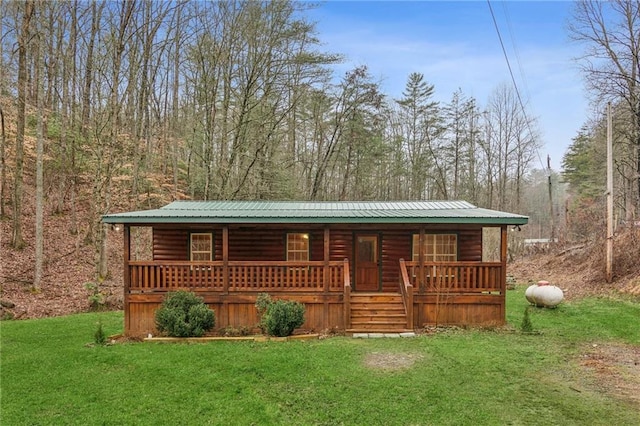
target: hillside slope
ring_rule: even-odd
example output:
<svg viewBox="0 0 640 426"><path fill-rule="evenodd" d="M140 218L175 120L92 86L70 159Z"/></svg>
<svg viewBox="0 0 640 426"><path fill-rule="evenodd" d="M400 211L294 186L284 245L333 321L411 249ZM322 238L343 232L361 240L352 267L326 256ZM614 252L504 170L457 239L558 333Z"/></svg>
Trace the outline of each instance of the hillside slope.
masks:
<svg viewBox="0 0 640 426"><path fill-rule="evenodd" d="M95 280L95 262L96 254L93 246L86 238L89 216L85 203L78 203L77 208L79 231L75 235L70 232L72 219L68 209L58 214L53 214L51 203L46 203L44 217L44 255L43 280L39 293L33 290L35 263L35 191L31 170L31 160L24 163L30 170L25 176L23 215L23 236L27 246L19 251L11 248L12 222L10 216L0 220L0 298L10 306L16 305L9 310L17 318L30 318L62 315L89 310L89 294L86 284ZM110 233L108 245L109 249L109 277L99 286L109 306L119 307L122 299L122 235ZM13 214L10 204L7 213Z"/></svg>
<svg viewBox="0 0 640 426"><path fill-rule="evenodd" d="M39 292L33 291L35 256L35 142L33 137L26 137L25 145L24 199L22 217L26 248L15 251L11 246L13 205L5 198L7 216L0 219L0 299L3 303L1 316L25 318L63 315L90 310L90 293L86 284L95 281L95 248L87 239L88 225L90 220L91 180L89 176L79 181L76 206L78 233L72 234L71 197L65 197L63 211L55 214L52 185L46 186L44 249L45 260L43 281ZM509 265L508 272L522 282L546 279L566 290L567 297L579 297L589 294L606 294L612 292L623 292L640 297L640 229L622 231L616 238L616 282L610 285L604 283L603 262L603 252L599 244L584 244L572 249L559 249L554 252L523 258ZM110 274L99 286L107 308L121 308L123 274L122 267L122 232L110 231L108 241ZM112 211L124 211L134 209L141 205L161 205L171 201L169 193L144 195L133 202L127 175L115 179ZM13 105L6 99L1 99L7 125L7 198L13 193L15 127L15 116L11 114ZM162 188L166 183L148 176L151 187Z"/></svg>
<svg viewBox="0 0 640 426"><path fill-rule="evenodd" d="M92 245L85 242L85 236L82 231L75 235L70 234L70 214L52 215L49 207L45 216L45 256L44 277L40 293L31 291L34 269L34 217L33 188L27 178L25 192L24 235L27 246L22 250L14 250L10 247L11 219L0 220L0 246L2 251L0 273L1 300L16 305L8 310L16 318L32 318L63 315L90 310L90 292L85 285L95 278L95 253ZM508 265L508 273L516 278L517 282L524 283L544 279L562 288L568 300L589 295L605 295L621 292L640 298L640 267L637 262L631 262L631 257L640 258L640 245L624 247L620 245L618 251L626 251L627 255L618 257L616 282L605 284L603 269L596 266L604 264L597 261L600 251L585 247L540 254L521 258ZM99 287L105 297L106 307L110 309L121 309L123 280L122 261L122 232L109 231L109 277ZM79 208L78 212L81 224L88 220L87 209ZM626 266L621 265L626 258Z"/></svg>
<svg viewBox="0 0 640 426"><path fill-rule="evenodd" d="M640 299L640 228L634 229L619 229L614 240L614 281L606 284L605 258L606 260L605 244L603 240L599 240L561 246L547 252L520 258L508 266L508 271L519 282L536 282L540 280L545 280L565 290L565 297L569 299L583 297L589 295L609 295L617 293L625 294Z"/></svg>

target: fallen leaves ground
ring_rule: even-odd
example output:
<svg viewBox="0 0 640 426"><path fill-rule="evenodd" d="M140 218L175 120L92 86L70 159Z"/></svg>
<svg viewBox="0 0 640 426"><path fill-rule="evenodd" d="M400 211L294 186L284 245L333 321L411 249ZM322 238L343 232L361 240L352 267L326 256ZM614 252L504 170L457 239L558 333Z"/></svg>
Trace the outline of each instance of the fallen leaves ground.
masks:
<svg viewBox="0 0 640 426"><path fill-rule="evenodd" d="M44 212L44 254L43 277L40 289L34 289L35 251L35 230L34 225L35 209L32 201L31 186L26 186L25 191L25 201L23 219L23 235L26 245L22 250L16 250L11 247L12 221L7 218L0 220L0 300L16 305L10 309L4 309L3 315L11 315L17 319L57 316L87 311L90 307L89 300L90 293L86 287L86 283L95 281L95 250L92 244L86 240L88 226L86 208L78 204L78 231L75 235L71 233L71 215L68 211L61 214L53 214L50 205ZM109 234L109 278L100 284L100 290L109 304L117 308L122 299L122 232Z"/></svg>
<svg viewBox="0 0 640 426"><path fill-rule="evenodd" d="M590 384L601 391L640 407L640 347L636 346L615 344L598 344L594 343L585 348L579 359L579 364L589 373L589 377L595 377L595 383Z"/></svg>

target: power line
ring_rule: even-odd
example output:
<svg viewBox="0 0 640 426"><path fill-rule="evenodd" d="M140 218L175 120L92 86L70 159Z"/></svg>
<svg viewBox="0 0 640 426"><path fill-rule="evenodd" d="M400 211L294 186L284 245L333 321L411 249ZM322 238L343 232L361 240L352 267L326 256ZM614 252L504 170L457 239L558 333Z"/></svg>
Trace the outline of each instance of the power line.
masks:
<svg viewBox="0 0 640 426"><path fill-rule="evenodd" d="M525 121L531 137L533 138L534 134L531 128L530 120L527 116L527 114L514 75L505 47L495 15L493 9L489 0L487 2L493 21L499 40L509 72L516 94L524 116L525 117ZM542 169L544 170L545 168L540 155L538 148L536 146L536 153L540 163Z"/></svg>
<svg viewBox="0 0 640 426"><path fill-rule="evenodd" d="M519 50L516 44L516 40L514 34L513 27L509 11L507 2L502 2L502 9L504 13L512 48L514 53L519 73L521 79L521 83L524 87L523 93L525 98L529 100L531 96L526 77L519 54Z"/></svg>

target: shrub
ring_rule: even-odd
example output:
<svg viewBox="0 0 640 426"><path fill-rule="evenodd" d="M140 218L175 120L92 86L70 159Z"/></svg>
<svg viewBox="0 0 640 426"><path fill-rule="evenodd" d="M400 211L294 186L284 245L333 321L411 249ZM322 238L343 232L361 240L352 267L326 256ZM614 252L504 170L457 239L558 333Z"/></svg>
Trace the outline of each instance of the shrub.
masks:
<svg viewBox="0 0 640 426"><path fill-rule="evenodd" d="M256 301L256 307L260 316L260 328L266 333L273 336L283 337L291 335L295 329L301 326L304 322L305 306L299 302L282 300L272 300L268 294L261 294Z"/></svg>
<svg viewBox="0 0 640 426"><path fill-rule="evenodd" d="M102 322L98 322L96 330L94 334L94 343L98 345L105 345L107 341L107 338L103 328Z"/></svg>
<svg viewBox="0 0 640 426"><path fill-rule="evenodd" d="M529 311L529 307L526 307L524 311L523 319L521 325L521 331L525 333L531 333L535 330L533 330L533 325L530 318Z"/></svg>
<svg viewBox="0 0 640 426"><path fill-rule="evenodd" d="M200 337L213 328L215 324L215 313L207 307L202 298L196 296L194 293L186 291L179 291L175 292L167 293L162 304L155 314L156 326L159 332L174 337Z"/></svg>
<svg viewBox="0 0 640 426"><path fill-rule="evenodd" d="M91 311L97 311L104 310L105 304L105 297L101 290L99 283L95 282L88 282L84 284L86 289L89 293L88 299L89 301Z"/></svg>
<svg viewBox="0 0 640 426"><path fill-rule="evenodd" d="M255 305L257 309L258 315L261 318L264 314L269 306L273 302L269 294L265 293L262 293L257 296Z"/></svg>

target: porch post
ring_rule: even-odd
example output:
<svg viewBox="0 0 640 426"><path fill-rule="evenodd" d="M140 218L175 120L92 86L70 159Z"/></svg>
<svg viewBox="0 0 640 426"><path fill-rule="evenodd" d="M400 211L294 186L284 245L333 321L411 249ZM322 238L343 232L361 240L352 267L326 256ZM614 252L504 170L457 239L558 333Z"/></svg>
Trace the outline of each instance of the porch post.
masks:
<svg viewBox="0 0 640 426"><path fill-rule="evenodd" d="M325 329L330 328L329 317L329 312L330 308L328 300L328 296L330 284L329 276L330 248L330 230L328 225L324 225L324 246L323 259L324 263L323 270L324 303L324 316L323 320Z"/></svg>
<svg viewBox="0 0 640 426"><path fill-rule="evenodd" d="M329 276L330 249L330 230L328 226L329 225L325 225L324 230L324 252L323 256L324 266L323 276L324 292L327 293L329 292L329 283L330 285Z"/></svg>
<svg viewBox="0 0 640 426"><path fill-rule="evenodd" d="M229 287L229 273L228 266L229 258L228 260L229 246L229 238L228 231L229 233L228 225L224 225L222 229L222 249L223 271L223 291L225 294L228 293Z"/></svg>
<svg viewBox="0 0 640 426"><path fill-rule="evenodd" d="M425 231L424 226L421 226L419 230L419 248L418 246L419 254L419 259L418 257L419 265L419 291L422 295L425 291L425 279L424 260L425 262L424 256L424 252L423 248L425 240Z"/></svg>
<svg viewBox="0 0 640 426"><path fill-rule="evenodd" d="M131 278L130 267L130 227L128 224L124 224L123 233L123 240L124 244L123 251L123 280L124 286L123 290L124 292L123 296L124 312L124 334L128 336L130 329L130 308L129 304L130 284L130 276Z"/></svg>
<svg viewBox="0 0 640 426"><path fill-rule="evenodd" d="M506 225L501 225L501 270L499 288L500 286L500 292L502 296L501 307L501 316L503 323L506 319L506 283L507 261L507 252L508 234Z"/></svg>
<svg viewBox="0 0 640 426"><path fill-rule="evenodd" d="M343 283L344 287L343 289L344 293L343 300L343 313L345 330L351 329L351 306L350 302L351 292L351 286L350 279L349 262L346 257L343 262Z"/></svg>

